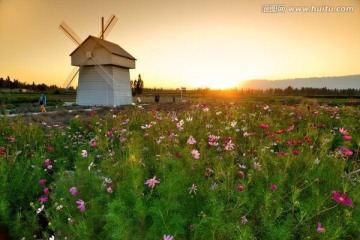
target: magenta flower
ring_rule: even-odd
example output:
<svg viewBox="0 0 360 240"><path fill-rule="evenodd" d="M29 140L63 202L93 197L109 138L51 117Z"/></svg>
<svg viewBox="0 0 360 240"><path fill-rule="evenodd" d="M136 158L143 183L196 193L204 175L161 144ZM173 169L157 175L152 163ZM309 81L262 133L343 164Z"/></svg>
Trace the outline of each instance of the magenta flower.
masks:
<svg viewBox="0 0 360 240"><path fill-rule="evenodd" d="M334 200L340 204L351 206L353 206L353 204L352 199L348 197L345 193L343 194L342 194L338 191L334 191L336 192L332 192L332 200Z"/></svg>
<svg viewBox="0 0 360 240"><path fill-rule="evenodd" d="M78 191L76 187L71 187L69 190L70 193L75 196L76 195L78 194Z"/></svg>
<svg viewBox="0 0 360 240"><path fill-rule="evenodd" d="M85 202L81 199L79 199L75 202L78 204L77 208L78 208L80 212L84 212L86 210L85 206Z"/></svg>
<svg viewBox="0 0 360 240"><path fill-rule="evenodd" d="M51 169L52 168L52 164L50 160L51 159L47 159L43 162L45 163L43 164L45 168Z"/></svg>
<svg viewBox="0 0 360 240"><path fill-rule="evenodd" d="M269 128L269 124L260 124L260 128L264 129L268 129Z"/></svg>
<svg viewBox="0 0 360 240"><path fill-rule="evenodd" d="M348 135L344 135L343 138L345 141L351 141L352 140L352 136Z"/></svg>
<svg viewBox="0 0 360 240"><path fill-rule="evenodd" d="M198 150L194 149L191 151L191 153L194 159L199 159L200 158L200 154Z"/></svg>
<svg viewBox="0 0 360 240"><path fill-rule="evenodd" d="M43 191L44 195L45 193L46 195L50 193L49 188L44 188Z"/></svg>
<svg viewBox="0 0 360 240"><path fill-rule="evenodd" d="M220 136L210 135L209 134L208 140L208 144L212 146L218 146L218 142L217 142L220 138Z"/></svg>
<svg viewBox="0 0 360 240"><path fill-rule="evenodd" d="M196 141L194 137L192 136L190 136L187 141L187 144L192 145L196 143Z"/></svg>
<svg viewBox="0 0 360 240"><path fill-rule="evenodd" d="M46 179L40 179L38 183L41 185L44 185L46 183Z"/></svg>
<svg viewBox="0 0 360 240"><path fill-rule="evenodd" d="M351 150L343 146L341 148L340 146L339 152L347 156L351 156L353 153Z"/></svg>
<svg viewBox="0 0 360 240"><path fill-rule="evenodd" d="M39 197L39 201L42 203L44 203L48 201L48 198L44 196L40 196L42 197Z"/></svg>
<svg viewBox="0 0 360 240"><path fill-rule="evenodd" d="M244 191L245 189L245 187L241 185L239 185L238 187L237 185L237 190L240 191Z"/></svg>
<svg viewBox="0 0 360 240"><path fill-rule="evenodd" d="M270 184L270 189L272 190L276 190L277 188L277 186L273 183Z"/></svg>
<svg viewBox="0 0 360 240"><path fill-rule="evenodd" d="M51 146L49 146L45 149L49 152L55 151L53 150L55 149Z"/></svg>
<svg viewBox="0 0 360 240"><path fill-rule="evenodd" d="M325 228L323 228L320 222L318 222L317 227L317 232L320 233L325 233Z"/></svg>
<svg viewBox="0 0 360 240"><path fill-rule="evenodd" d="M154 188L156 185L157 184L161 182L158 180L156 180L156 176L155 176L152 178L147 180L144 184L147 184L148 186L149 187Z"/></svg>
<svg viewBox="0 0 360 240"><path fill-rule="evenodd" d="M173 236L169 235L164 235L163 238L163 240L172 240L175 238Z"/></svg>
<svg viewBox="0 0 360 240"><path fill-rule="evenodd" d="M298 156L299 155L299 151L297 150L293 150L293 154L294 156Z"/></svg>

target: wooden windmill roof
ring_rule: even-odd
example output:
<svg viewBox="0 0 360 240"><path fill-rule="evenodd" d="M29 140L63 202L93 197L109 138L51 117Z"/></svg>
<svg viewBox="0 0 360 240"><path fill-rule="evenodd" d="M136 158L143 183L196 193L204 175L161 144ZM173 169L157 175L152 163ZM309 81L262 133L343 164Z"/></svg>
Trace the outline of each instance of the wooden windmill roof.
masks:
<svg viewBox="0 0 360 240"><path fill-rule="evenodd" d="M95 41L100 45L110 52L110 53L133 60L137 60L134 57L118 45L114 43L98 38L90 35L90 36L83 41L80 46L75 49L70 55L70 56L75 52L86 42L90 39Z"/></svg>

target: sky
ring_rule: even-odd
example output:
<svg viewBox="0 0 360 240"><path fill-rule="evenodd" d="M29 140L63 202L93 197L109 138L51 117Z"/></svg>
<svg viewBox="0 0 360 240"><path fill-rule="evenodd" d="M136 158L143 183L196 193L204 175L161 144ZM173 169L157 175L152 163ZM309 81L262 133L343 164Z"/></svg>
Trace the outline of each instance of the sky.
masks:
<svg viewBox="0 0 360 240"><path fill-rule="evenodd" d="M0 77L8 77L23 82L63 86L68 80L73 68L69 54L77 47L59 28L61 21L65 22L84 40L90 35L97 36L101 30L101 16L107 20L114 13L119 20L105 39L119 45L136 58L136 69L129 70L133 81L140 73L146 87L157 88L203 88L208 87L216 89L238 87L242 81L254 79L281 79L351 75L360 74L360 0L354 0L173 0L10 0L0 0ZM294 6L299 7L295 13Z"/></svg>

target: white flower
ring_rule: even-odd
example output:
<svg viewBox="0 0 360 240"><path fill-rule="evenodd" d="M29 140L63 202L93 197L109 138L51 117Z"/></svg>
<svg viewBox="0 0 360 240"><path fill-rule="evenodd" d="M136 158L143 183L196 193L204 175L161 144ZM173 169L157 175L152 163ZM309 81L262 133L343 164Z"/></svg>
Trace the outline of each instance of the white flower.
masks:
<svg viewBox="0 0 360 240"><path fill-rule="evenodd" d="M44 205L41 205L41 207L37 209L36 214L40 214L38 213L42 212L43 208L44 210Z"/></svg>

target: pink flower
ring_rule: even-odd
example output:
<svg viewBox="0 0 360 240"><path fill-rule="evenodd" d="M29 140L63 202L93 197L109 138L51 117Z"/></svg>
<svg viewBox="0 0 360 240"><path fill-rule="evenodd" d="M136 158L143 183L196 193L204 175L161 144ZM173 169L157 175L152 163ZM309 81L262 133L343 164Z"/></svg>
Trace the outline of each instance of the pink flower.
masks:
<svg viewBox="0 0 360 240"><path fill-rule="evenodd" d="M145 184L149 185L147 186L153 188L157 185L156 184L160 183L160 181L156 180L156 176L155 176L152 178L147 180L144 184Z"/></svg>
<svg viewBox="0 0 360 240"><path fill-rule="evenodd" d="M194 149L191 151L191 153L194 159L199 159L200 158L200 154L198 150Z"/></svg>
<svg viewBox="0 0 360 240"><path fill-rule="evenodd" d="M235 145L234 142L233 144L231 139L225 143L225 150L228 151L232 151L234 149Z"/></svg>
<svg viewBox="0 0 360 240"><path fill-rule="evenodd" d="M287 131L291 131L295 129L295 127L296 126L292 125L287 129Z"/></svg>
<svg viewBox="0 0 360 240"><path fill-rule="evenodd" d="M323 228L320 222L318 222L317 227L317 232L320 233L325 233L325 228Z"/></svg>
<svg viewBox="0 0 360 240"><path fill-rule="evenodd" d="M237 174L241 176L243 180L244 178L245 180L245 173L243 171L239 170L238 172L237 170Z"/></svg>
<svg viewBox="0 0 360 240"><path fill-rule="evenodd" d="M268 129L269 128L269 124L260 124L260 128L264 129Z"/></svg>
<svg viewBox="0 0 360 240"><path fill-rule="evenodd" d="M194 136L190 136L188 140L187 139L187 144L192 145L196 143L196 140L192 137Z"/></svg>
<svg viewBox="0 0 360 240"><path fill-rule="evenodd" d="M52 168L52 164L50 160L48 159L47 158L44 162L44 164L43 164L45 168L51 169Z"/></svg>
<svg viewBox="0 0 360 240"><path fill-rule="evenodd" d="M47 195L48 193L49 195L50 190L49 192L49 188L44 188L43 191L43 193Z"/></svg>
<svg viewBox="0 0 360 240"><path fill-rule="evenodd" d="M91 140L90 145L92 147L96 147L97 145L97 141L95 140Z"/></svg>
<svg viewBox="0 0 360 240"><path fill-rule="evenodd" d="M297 150L293 150L293 154L294 156L298 156L299 155L299 151Z"/></svg>
<svg viewBox="0 0 360 240"><path fill-rule="evenodd" d="M55 149L51 146L49 146L45 149L49 152L55 151L53 150Z"/></svg>
<svg viewBox="0 0 360 240"><path fill-rule="evenodd" d="M44 185L46 183L46 179L40 179L38 183L41 185Z"/></svg>
<svg viewBox="0 0 360 240"><path fill-rule="evenodd" d="M220 136L210 135L209 134L208 140L208 144L212 146L218 146L218 142L217 142L220 138Z"/></svg>
<svg viewBox="0 0 360 240"><path fill-rule="evenodd" d="M108 137L112 137L114 133L111 129L110 131L107 132L107 135Z"/></svg>
<svg viewBox="0 0 360 240"><path fill-rule="evenodd" d="M84 212L86 210L85 206L85 202L81 199L79 199L75 202L78 204L77 208L78 208L80 212Z"/></svg>
<svg viewBox="0 0 360 240"><path fill-rule="evenodd" d="M48 201L48 198L44 196L40 196L42 197L39 197L39 201L42 203L44 203Z"/></svg>
<svg viewBox="0 0 360 240"><path fill-rule="evenodd" d="M163 240L172 240L175 238L173 236L169 235L164 235L163 238Z"/></svg>
<svg viewBox="0 0 360 240"><path fill-rule="evenodd" d="M245 187L241 185L239 185L238 187L237 185L237 190L240 191L244 191L245 189Z"/></svg>
<svg viewBox="0 0 360 240"><path fill-rule="evenodd" d="M78 191L76 187L71 187L69 190L70 193L75 196L76 195L78 194Z"/></svg>
<svg viewBox="0 0 360 240"><path fill-rule="evenodd" d="M334 200L340 204L351 206L353 206L353 203L351 198L347 197L347 195L346 194L342 194L338 191L334 192L332 192L332 200Z"/></svg>
<svg viewBox="0 0 360 240"><path fill-rule="evenodd" d="M343 138L345 141L351 141L352 140L352 136L348 135L344 135Z"/></svg>
<svg viewBox="0 0 360 240"><path fill-rule="evenodd" d="M272 190L276 190L277 188L277 186L273 183L270 184L270 189Z"/></svg>
<svg viewBox="0 0 360 240"><path fill-rule="evenodd" d="M348 131L346 130L342 127L340 129L339 127L339 132L343 135L348 135Z"/></svg>
<svg viewBox="0 0 360 240"><path fill-rule="evenodd" d="M340 146L339 153L341 153L347 156L351 156L353 153L351 150L343 146L341 148Z"/></svg>

